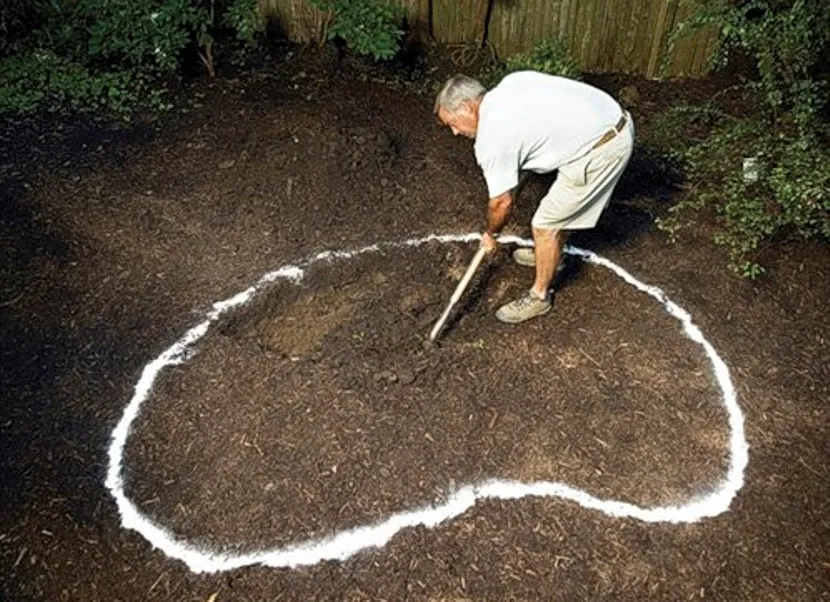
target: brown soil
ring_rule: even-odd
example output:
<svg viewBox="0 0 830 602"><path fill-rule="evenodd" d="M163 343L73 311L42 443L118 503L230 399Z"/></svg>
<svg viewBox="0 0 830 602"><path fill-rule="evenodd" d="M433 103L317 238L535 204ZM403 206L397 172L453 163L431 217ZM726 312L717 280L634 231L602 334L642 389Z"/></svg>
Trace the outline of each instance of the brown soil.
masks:
<svg viewBox="0 0 830 602"><path fill-rule="evenodd" d="M129 444L126 462L130 468L130 493L160 525L213 549L267 548L378 520L392 512L437 501L458 486L492 477L528 480L560 480L604 497L616 497L642 505L679 504L719 482L725 472L727 420L701 348L681 335L677 321L611 274L592 267L558 297L556 317L521 327L521 337L493 321L493 311L524 286L528 273L500 259L489 266L491 277L478 288L488 296L469 304L440 347L423 349L423 337L442 309L434 292L453 288L446 266L470 248L433 248L365 254L343 264L313 266L304 285L279 285L232 318L199 346L198 358L167 373ZM630 311L626 317L613 310L621 305ZM551 339L551 327L563 334Z"/></svg>
<svg viewBox="0 0 830 602"><path fill-rule="evenodd" d="M825 245L784 241L764 258L772 272L757 284L737 279L725 269L723 255L708 242L708 227L672 246L651 225L677 191L669 169L641 143L612 205L597 228L570 241L609 257L686 308L730 367L745 417L751 454L745 483L727 513L686 526L616 519L559 499L488 500L435 529L406 528L382 548L300 569L247 568L198 576L120 525L116 506L103 484L110 436L145 365L206 315L212 304L247 288L268 270L330 251L442 233L478 231L483 217L483 185L468 141L453 138L430 121L431 97L369 80L378 75L289 47L253 73L190 86L187 112L131 128L87 121L7 120L2 131L2 371L4 398L0 427L0 597L11 600L223 600L543 600L624 599L815 600L828 598L828 340L828 251ZM475 243L429 243L417 248L394 248L311 264L299 285L280 280L217 320L188 362L163 370L124 449L126 490L143 512L187 541L215 550L250 551L304 541L442 500L465 484L493 477L560 481L602 497L648 506L680 503L722 481L727 465L728 421L707 358L658 304L605 269L573 258L559 284L553 313L520 326L503 326L492 317L496 308L527 288L531 276L502 250L481 269L437 346L422 344L473 254ZM593 79L614 94L623 84L637 84L644 99L633 111L644 138L651 118L665 103L710 94L715 82L657 84L609 77ZM533 178L525 189L511 229L526 236L530 214L551 178Z"/></svg>

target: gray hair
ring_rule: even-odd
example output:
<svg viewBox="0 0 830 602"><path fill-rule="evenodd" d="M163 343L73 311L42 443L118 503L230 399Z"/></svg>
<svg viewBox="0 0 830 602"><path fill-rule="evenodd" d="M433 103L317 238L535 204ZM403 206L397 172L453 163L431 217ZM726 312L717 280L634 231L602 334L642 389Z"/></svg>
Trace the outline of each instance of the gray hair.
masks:
<svg viewBox="0 0 830 602"><path fill-rule="evenodd" d="M461 74L457 74L448 80L443 86L437 96L435 102L433 111L436 115L441 107L452 113L456 112L465 101L475 101L486 93L486 88L477 80L471 77Z"/></svg>

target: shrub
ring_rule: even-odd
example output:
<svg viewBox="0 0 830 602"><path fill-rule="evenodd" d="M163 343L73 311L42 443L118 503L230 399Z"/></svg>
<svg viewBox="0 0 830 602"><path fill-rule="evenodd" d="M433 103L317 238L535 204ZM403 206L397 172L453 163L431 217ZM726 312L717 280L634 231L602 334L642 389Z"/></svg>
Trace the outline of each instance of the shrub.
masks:
<svg viewBox="0 0 830 602"><path fill-rule="evenodd" d="M714 66L724 66L737 49L755 61L758 78L746 84L746 93L758 109L737 117L717 110L713 104L671 109L661 121L666 148L685 165L692 192L657 224L673 236L692 223L700 210L712 208L719 219L714 241L728 248L730 267L751 278L764 272L757 260L758 249L779 234L792 233L805 238L820 236L830 238L830 150L826 145L827 124L823 117L827 84L822 62L830 45L830 3L801 0L750 0L739 4L724 0L710 3L671 35L672 44L679 36L702 26L715 27L721 43L713 58ZM695 141L685 136L694 121L706 120L708 133ZM745 177L743 159L750 158L757 162L757 176Z"/></svg>
<svg viewBox="0 0 830 602"><path fill-rule="evenodd" d="M26 51L19 47L17 53L0 61L0 112L12 111L25 112L44 106L52 110L102 109L122 114L144 107L159 109L167 107L161 98L161 86L152 84L161 75L173 72L180 66L182 52L193 39L193 33L206 20L207 12L186 0L78 0L74 2L61 2L56 0L41 8L41 25L29 33Z"/></svg>
<svg viewBox="0 0 830 602"><path fill-rule="evenodd" d="M341 38L353 50L359 54L370 55L376 60L389 59L395 56L400 47L400 42L403 32L399 27L400 9L382 0L310 0L311 4L321 10L330 12L331 18L326 34L327 39Z"/></svg>
<svg viewBox="0 0 830 602"><path fill-rule="evenodd" d="M236 32L237 39L249 45L255 45L259 35L265 31L266 23L259 9L258 0L232 0L228 6L224 16L224 24Z"/></svg>
<svg viewBox="0 0 830 602"><path fill-rule="evenodd" d="M719 36L718 48L711 60L715 68L725 66L737 49L754 59L759 75L758 81L750 82L750 87L761 94L761 105L772 119L784 118L793 119L801 128L812 129L812 121L821 103L821 94L827 84L816 78L818 70L823 67L825 52L830 42L830 3L811 0L750 0L738 3L727 0L711 1L687 21L680 24L670 37L672 46L679 37L703 27L713 27Z"/></svg>
<svg viewBox="0 0 830 602"><path fill-rule="evenodd" d="M0 62L0 112L7 111L26 113L42 107L52 110L64 110L103 109L123 115L140 106L156 109L167 109L159 91L152 86L152 78L147 74L134 71L121 71L95 72L83 65L57 56L51 52L38 50L19 56L10 57Z"/></svg>
<svg viewBox="0 0 830 602"><path fill-rule="evenodd" d="M41 16L48 8L50 0L3 0L0 4L0 57L9 55L28 49L27 36L42 20Z"/></svg>
<svg viewBox="0 0 830 602"><path fill-rule="evenodd" d="M670 209L669 215L658 220L658 226L675 238L681 231L694 225L695 219L701 211L713 211L718 225L713 241L727 249L730 267L745 276L753 278L765 271L756 259L757 250L778 233L791 232L803 238L818 236L830 237L830 151L814 144L805 144L805 139L770 130L763 121L753 118L735 118L706 105L694 107L678 107L661 116L656 129L662 133L658 143L685 167L687 179L691 182L687 196ZM689 139L688 134L703 119L709 132L699 140ZM754 168L745 170L744 158L753 159Z"/></svg>
<svg viewBox="0 0 830 602"><path fill-rule="evenodd" d="M505 64L506 73L522 70L533 70L555 75L573 78L580 78L580 71L576 62L570 55L563 42L556 37L536 45L529 53L521 53L508 58Z"/></svg>
<svg viewBox="0 0 830 602"><path fill-rule="evenodd" d="M506 75L513 72L524 70L531 70L576 79L580 79L580 70L575 60L571 57L562 41L557 38L553 38L542 42L534 47L530 52L516 54L510 57L501 65L487 70L481 77L484 84L489 87L496 84Z"/></svg>
<svg viewBox="0 0 830 602"><path fill-rule="evenodd" d="M254 0L52 0L28 4L18 0L13 0L8 7L0 10L0 27L27 26L25 35L19 32L13 43L2 47L11 55L0 61L0 112L32 110L47 103L53 108L92 109L104 108L122 113L144 106L163 109L161 77L177 71L181 66L185 50L194 45L211 76L214 68L212 50L218 19L235 30L238 37L250 42L264 29ZM24 81L27 69L35 74L29 84Z"/></svg>
<svg viewBox="0 0 830 602"><path fill-rule="evenodd" d="M174 72L179 66L182 52L191 41L194 35L208 24L210 16L206 9L187 0L166 0L160 3L153 0L112 0L105 2L98 0L81 0L77 6L79 22L84 23L89 34L87 51L91 58L109 65L117 64L126 67L143 67L164 72Z"/></svg>

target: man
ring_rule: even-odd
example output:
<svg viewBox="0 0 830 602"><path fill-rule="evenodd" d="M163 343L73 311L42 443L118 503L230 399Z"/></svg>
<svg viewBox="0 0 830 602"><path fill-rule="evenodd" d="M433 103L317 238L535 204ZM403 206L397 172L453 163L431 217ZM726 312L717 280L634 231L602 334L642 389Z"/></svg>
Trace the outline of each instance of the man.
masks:
<svg viewBox="0 0 830 602"><path fill-rule="evenodd" d="M436 98L434 109L437 118L453 132L473 139L476 159L483 172L489 195L486 230L480 244L490 252L497 247L496 240L510 214L521 170L543 173L559 170L556 179L533 216L532 226L535 249L517 249L513 254L514 260L522 265L535 266L536 274L532 288L522 297L500 308L495 316L505 323L518 323L546 313L551 309L550 285L561 257L567 231L592 228L596 224L629 160L633 145L634 129L631 117L612 97L600 90L578 81L531 71L511 73L489 92L475 79L458 74L446 82Z"/></svg>

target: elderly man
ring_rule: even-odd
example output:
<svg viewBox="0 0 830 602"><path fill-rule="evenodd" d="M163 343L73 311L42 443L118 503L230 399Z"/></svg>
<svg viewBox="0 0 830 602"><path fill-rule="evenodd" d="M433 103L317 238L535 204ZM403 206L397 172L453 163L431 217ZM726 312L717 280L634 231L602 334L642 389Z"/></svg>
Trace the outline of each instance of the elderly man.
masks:
<svg viewBox="0 0 830 602"><path fill-rule="evenodd" d="M437 118L453 132L473 139L476 159L483 172L489 195L486 230L480 244L490 252L497 247L496 240L510 213L521 170L543 173L559 170L557 177L531 219L535 249L518 249L512 254L516 263L535 267L536 275L532 288L522 297L500 308L495 316L503 322L516 323L547 313L551 307L550 284L560 260L567 231L594 228L632 154L634 130L631 118L610 95L585 83L531 71L508 74L489 92L475 79L458 74L446 82L436 98L434 109Z"/></svg>

